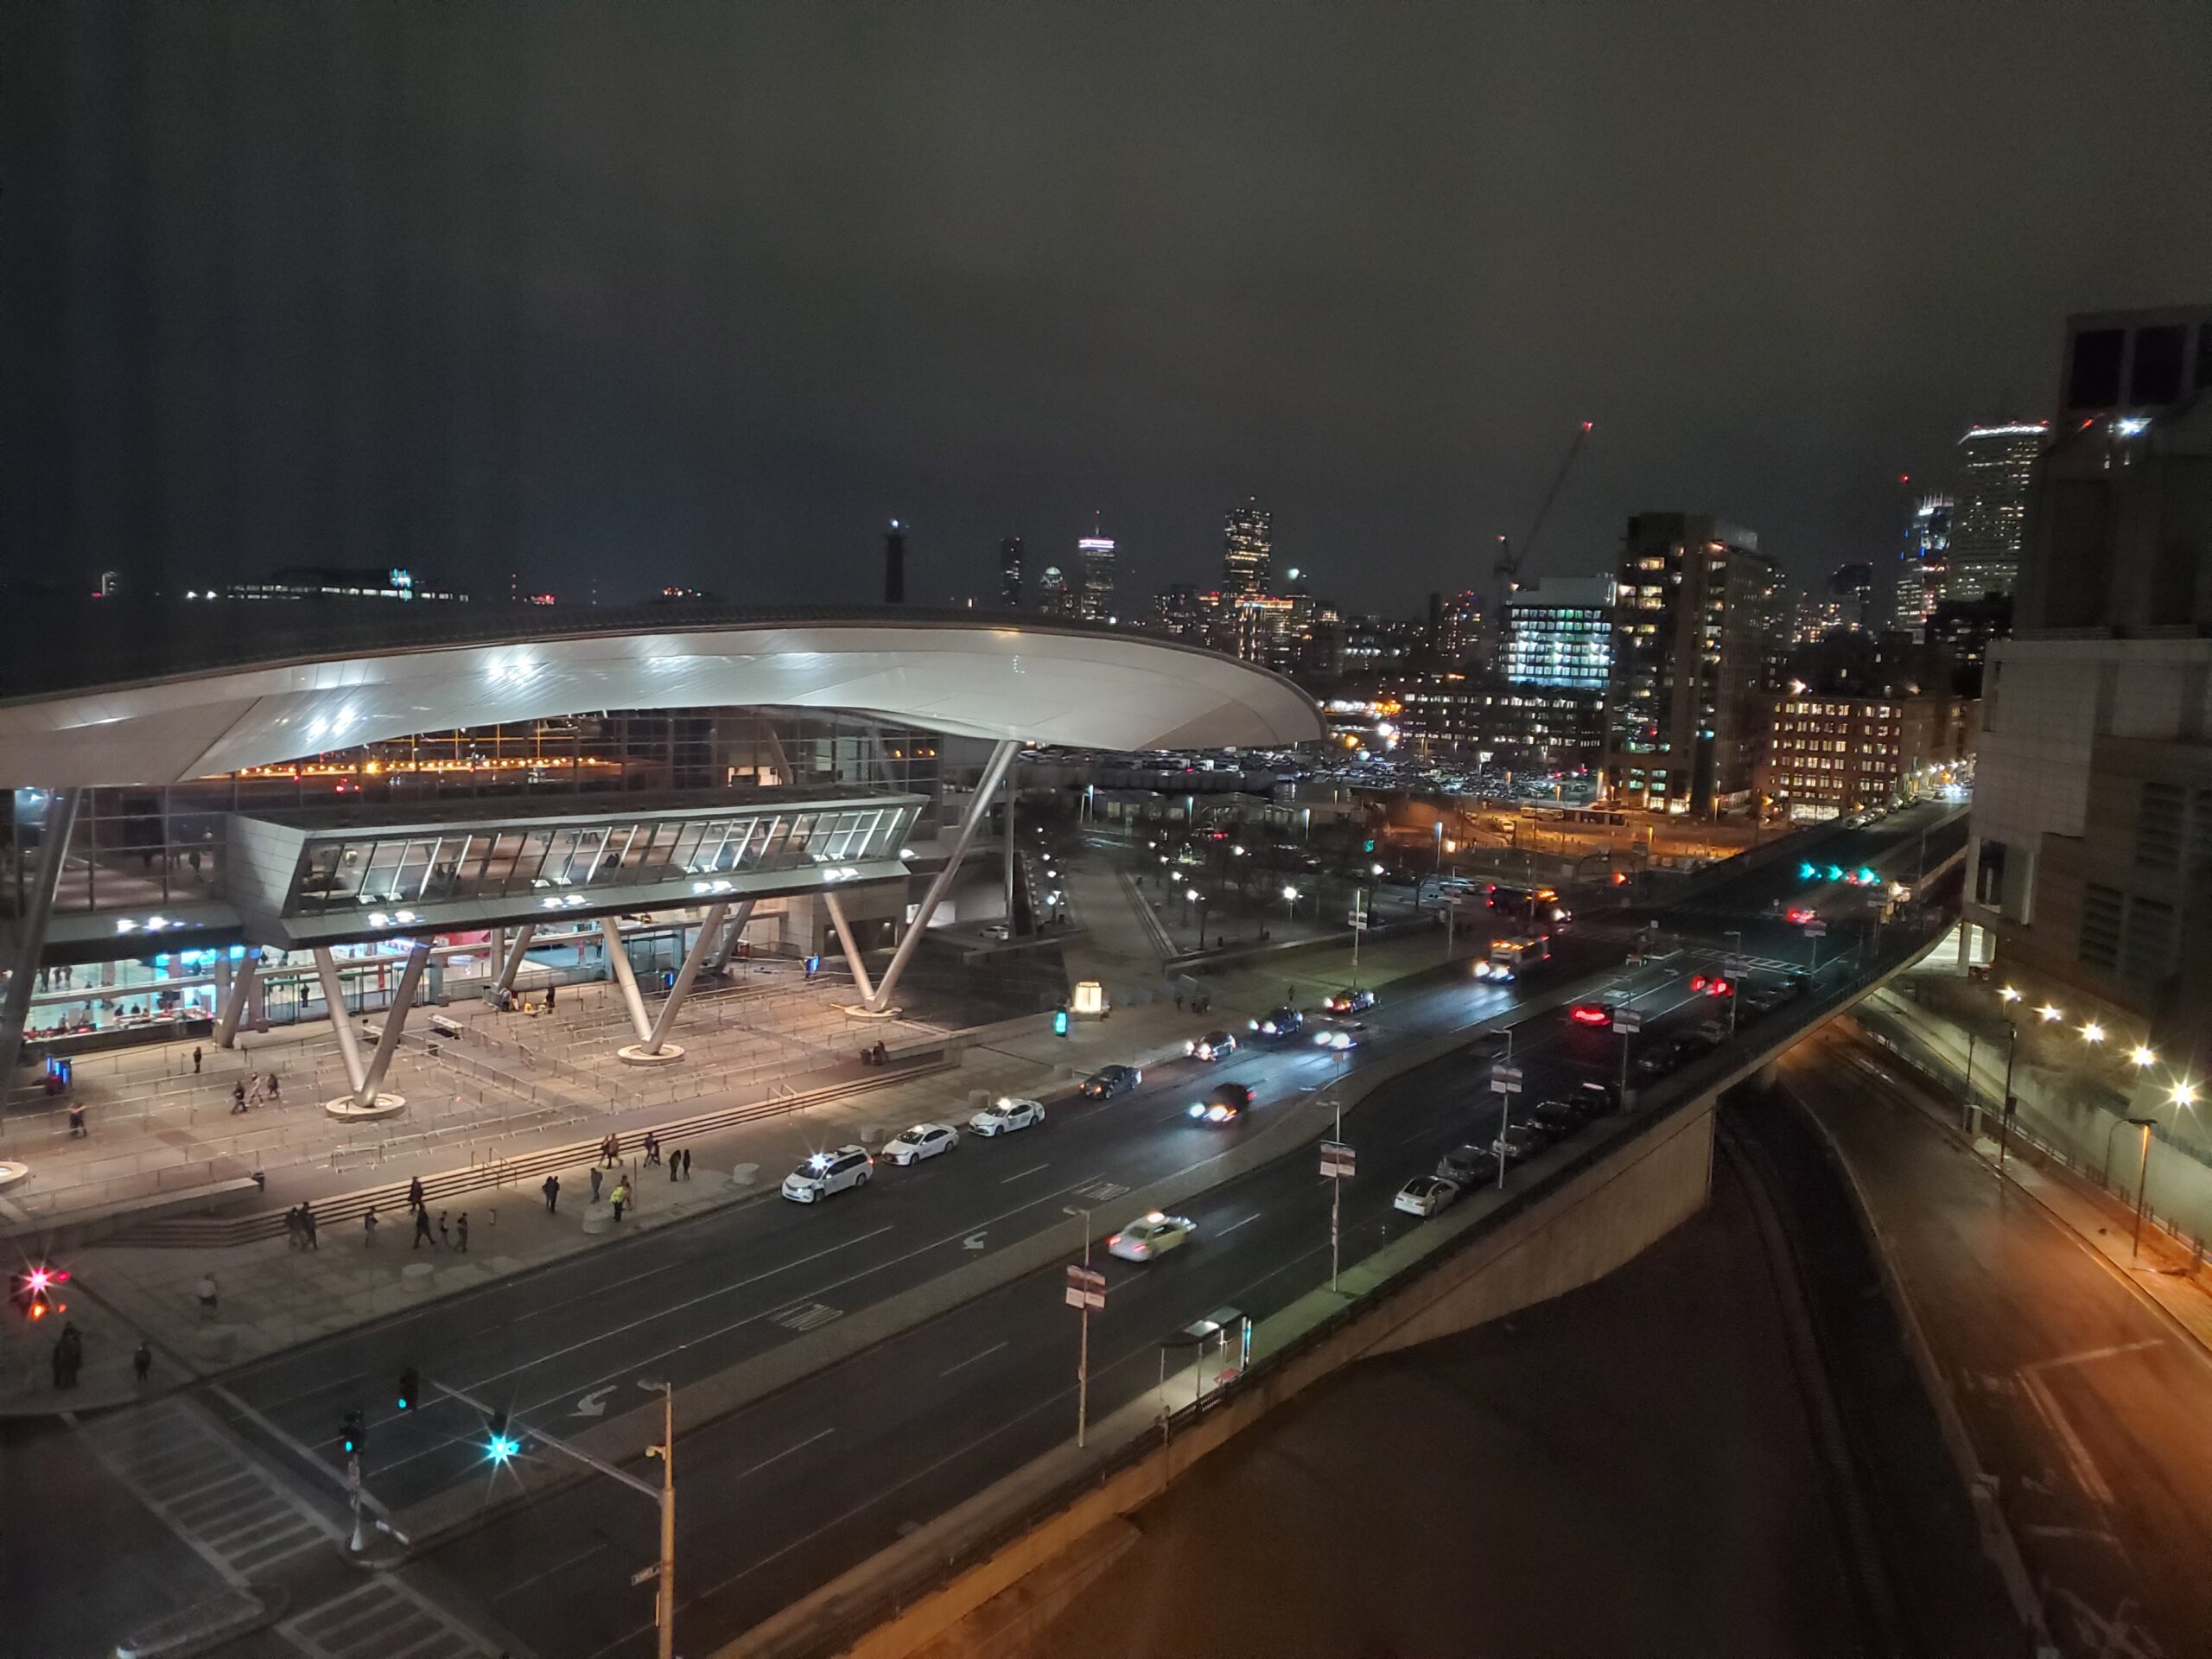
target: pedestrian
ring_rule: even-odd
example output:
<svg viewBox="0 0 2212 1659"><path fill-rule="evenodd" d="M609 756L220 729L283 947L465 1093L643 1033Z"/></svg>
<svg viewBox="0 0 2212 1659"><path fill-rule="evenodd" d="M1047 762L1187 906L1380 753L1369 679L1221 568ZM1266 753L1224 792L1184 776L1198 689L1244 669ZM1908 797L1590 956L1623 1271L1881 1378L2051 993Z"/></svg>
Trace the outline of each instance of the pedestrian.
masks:
<svg viewBox="0 0 2212 1659"><path fill-rule="evenodd" d="M148 1382L153 1361L153 1354L149 1343L143 1338L134 1352L132 1363L137 1384L143 1389Z"/></svg>
<svg viewBox="0 0 2212 1659"><path fill-rule="evenodd" d="M661 1147L657 1136L649 1130L645 1138L644 1145L646 1164L658 1166L662 1161Z"/></svg>
<svg viewBox="0 0 2212 1659"><path fill-rule="evenodd" d="M200 1075L202 1067L202 1049L196 1045L192 1052L193 1068L194 1075Z"/></svg>
<svg viewBox="0 0 2212 1659"><path fill-rule="evenodd" d="M277 1074L272 1071L269 1076L267 1082L267 1099L271 1105L281 1104L281 1096L280 1083Z"/></svg>
<svg viewBox="0 0 2212 1659"><path fill-rule="evenodd" d="M289 1249L297 1250L303 1248L304 1243L300 1209L289 1208L284 1212L284 1223Z"/></svg>
<svg viewBox="0 0 2212 1659"><path fill-rule="evenodd" d="M556 1212L560 1185L557 1174L549 1174L543 1186L547 1213L552 1214Z"/></svg>
<svg viewBox="0 0 2212 1659"><path fill-rule="evenodd" d="M210 1272L203 1274L197 1287L197 1295L202 1323L212 1322L216 1316L218 1306L218 1288L213 1274Z"/></svg>
<svg viewBox="0 0 2212 1659"><path fill-rule="evenodd" d="M546 1012L550 1013L555 1007L556 984L549 983L546 990L544 1007Z"/></svg>
<svg viewBox="0 0 2212 1659"><path fill-rule="evenodd" d="M461 1253L467 1253L468 1246L469 1221L467 1212L463 1211L459 1217L457 1222L457 1250Z"/></svg>
<svg viewBox="0 0 2212 1659"><path fill-rule="evenodd" d="M375 1208L372 1205L365 1211L363 1219L364 1243L365 1249L373 1247L378 1229L381 1224Z"/></svg>
<svg viewBox="0 0 2212 1659"><path fill-rule="evenodd" d="M231 1109L232 1115L244 1115L247 1109L245 1082L241 1079L234 1082L232 1092L233 1103Z"/></svg>
<svg viewBox="0 0 2212 1659"><path fill-rule="evenodd" d="M412 1211L420 1211L424 1208L423 1183L417 1175L410 1179L407 1199L408 1207Z"/></svg>
<svg viewBox="0 0 2212 1659"><path fill-rule="evenodd" d="M629 1190L626 1181L618 1180L610 1195L613 1211L613 1218L618 1224L621 1221L624 1209L629 1198Z"/></svg>
<svg viewBox="0 0 2212 1659"><path fill-rule="evenodd" d="M442 1211L437 1219L437 1233L441 1248L450 1248L451 1242L447 1217L448 1212Z"/></svg>
<svg viewBox="0 0 2212 1659"><path fill-rule="evenodd" d="M1179 988L1175 993L1174 999L1175 1007L1179 1013L1183 1011L1185 1004L1185 994Z"/></svg>
<svg viewBox="0 0 2212 1659"><path fill-rule="evenodd" d="M680 1149L670 1155L667 1163L670 1181L673 1183L678 1179L683 1154Z"/></svg>
<svg viewBox="0 0 2212 1659"><path fill-rule="evenodd" d="M687 1181L690 1179L690 1174L692 1161L692 1153L687 1148L681 1151L680 1155L682 1160L683 1179Z"/></svg>
<svg viewBox="0 0 2212 1659"><path fill-rule="evenodd" d="M419 1249L426 1242L431 1241L430 1220L426 1208L417 1207L414 1210L415 1227L413 1240L410 1249Z"/></svg>
<svg viewBox="0 0 2212 1659"><path fill-rule="evenodd" d="M591 1202L595 1204L600 1201L603 1176L601 1168L595 1164L589 1171L591 1191Z"/></svg>
<svg viewBox="0 0 2212 1659"><path fill-rule="evenodd" d="M318 1222L310 1206L304 1200L300 1208L303 1243L306 1249L319 1251Z"/></svg>
<svg viewBox="0 0 2212 1659"><path fill-rule="evenodd" d="M68 1109L68 1127L71 1138L85 1138L87 1135L85 1119L85 1107L81 1103L73 1102Z"/></svg>

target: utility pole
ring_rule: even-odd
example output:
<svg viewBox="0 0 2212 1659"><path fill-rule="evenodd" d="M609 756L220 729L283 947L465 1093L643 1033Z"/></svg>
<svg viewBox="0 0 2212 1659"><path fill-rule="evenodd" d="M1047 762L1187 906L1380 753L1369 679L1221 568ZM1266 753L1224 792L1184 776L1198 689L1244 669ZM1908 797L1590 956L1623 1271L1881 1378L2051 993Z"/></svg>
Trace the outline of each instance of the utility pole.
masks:
<svg viewBox="0 0 2212 1659"><path fill-rule="evenodd" d="M673 1445L672 1383L664 1382L658 1385L664 1396L664 1434L660 1445L647 1448L647 1457L658 1457L664 1465L660 1502L660 1535L656 1616L658 1642L656 1659L674 1659L673 1624L675 1607L675 1494L673 1481Z"/></svg>

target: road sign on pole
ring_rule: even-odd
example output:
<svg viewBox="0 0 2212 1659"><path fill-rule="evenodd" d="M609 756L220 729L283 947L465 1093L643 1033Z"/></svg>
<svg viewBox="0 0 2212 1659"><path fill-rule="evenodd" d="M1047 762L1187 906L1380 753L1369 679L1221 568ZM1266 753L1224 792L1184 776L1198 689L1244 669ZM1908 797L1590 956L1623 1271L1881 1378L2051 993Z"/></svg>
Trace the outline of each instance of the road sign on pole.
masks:
<svg viewBox="0 0 2212 1659"><path fill-rule="evenodd" d="M1522 1071L1519 1066L1501 1064L1492 1066L1491 1085L1492 1091L1501 1094L1514 1095L1522 1092Z"/></svg>
<svg viewBox="0 0 2212 1659"><path fill-rule="evenodd" d="M1823 938L1827 931L1825 921L1817 918L1804 925L1803 932L1809 938Z"/></svg>
<svg viewBox="0 0 2212 1659"><path fill-rule="evenodd" d="M1640 1010L1624 1006L1613 1009L1611 1029L1618 1033L1632 1033L1640 1031L1642 1014Z"/></svg>
<svg viewBox="0 0 2212 1659"><path fill-rule="evenodd" d="M1068 1305L1077 1307L1103 1309L1105 1305L1106 1281L1103 1273L1077 1264L1067 1267L1065 1299Z"/></svg>
<svg viewBox="0 0 2212 1659"><path fill-rule="evenodd" d="M1356 1155L1353 1147L1330 1140L1320 1144L1320 1173L1325 1177L1334 1179L1352 1178L1355 1174Z"/></svg>

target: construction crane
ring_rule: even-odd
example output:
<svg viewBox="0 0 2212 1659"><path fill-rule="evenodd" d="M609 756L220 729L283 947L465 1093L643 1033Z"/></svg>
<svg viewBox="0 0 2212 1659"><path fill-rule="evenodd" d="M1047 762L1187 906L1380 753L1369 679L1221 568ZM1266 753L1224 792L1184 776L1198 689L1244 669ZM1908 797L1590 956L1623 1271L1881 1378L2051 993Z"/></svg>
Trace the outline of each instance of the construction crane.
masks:
<svg viewBox="0 0 2212 1659"><path fill-rule="evenodd" d="M1530 552L1572 468L1593 432L1594 423L1587 421L1581 423L1517 551L1503 535L1497 537L1497 556L1493 574L1503 579L1500 602L1508 598L1518 588L1518 574L1523 561Z"/></svg>

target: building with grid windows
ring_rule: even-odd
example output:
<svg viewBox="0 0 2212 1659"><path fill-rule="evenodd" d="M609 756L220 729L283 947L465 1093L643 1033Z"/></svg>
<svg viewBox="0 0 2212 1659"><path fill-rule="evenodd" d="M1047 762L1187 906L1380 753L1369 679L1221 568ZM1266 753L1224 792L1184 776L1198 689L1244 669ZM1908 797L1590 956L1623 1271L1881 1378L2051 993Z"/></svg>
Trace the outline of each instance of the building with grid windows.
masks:
<svg viewBox="0 0 2212 1659"><path fill-rule="evenodd" d="M1707 516L1669 512L1639 514L1630 519L1618 573L1603 767L1606 796L1614 805L1703 815L1748 801L1764 712L1760 696L1778 640L1780 582L1773 562L1759 552L1755 534Z"/></svg>
<svg viewBox="0 0 2212 1659"><path fill-rule="evenodd" d="M1910 792L1928 767L1951 768L1973 752L1973 705L1951 696L1866 697L1785 695L1773 700L1769 740L1758 785L1795 821L1822 820L1883 804Z"/></svg>
<svg viewBox="0 0 2212 1659"><path fill-rule="evenodd" d="M1961 439L1959 483L1950 524L1950 555L1944 599L1975 601L1991 594L2010 595L2016 587L2028 494L2036 461L2049 437L2048 423L2003 423L1970 428Z"/></svg>
<svg viewBox="0 0 2212 1659"><path fill-rule="evenodd" d="M1615 582L1609 577L1551 577L1517 585L1505 600L1498 666L1499 688L1491 696L1485 741L1516 764L1554 768L1592 767L1599 764L1604 747L1604 710L1614 651Z"/></svg>
<svg viewBox="0 0 2212 1659"><path fill-rule="evenodd" d="M1258 508L1255 500L1250 500L1228 514L1225 527L1222 592L1230 598L1263 594L1269 591L1272 574L1271 514Z"/></svg>

